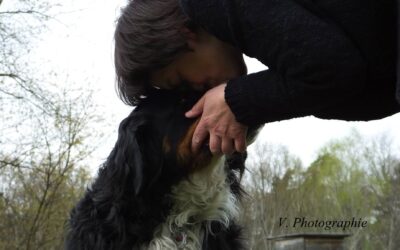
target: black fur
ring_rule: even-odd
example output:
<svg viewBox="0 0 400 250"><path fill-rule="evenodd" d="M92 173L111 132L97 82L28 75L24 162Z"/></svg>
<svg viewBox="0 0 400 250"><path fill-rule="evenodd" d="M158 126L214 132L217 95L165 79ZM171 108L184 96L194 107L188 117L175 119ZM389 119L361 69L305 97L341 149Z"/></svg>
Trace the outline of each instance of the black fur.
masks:
<svg viewBox="0 0 400 250"><path fill-rule="evenodd" d="M176 157L178 144L195 120L184 118L184 113L197 101L200 95L195 93L183 94L179 92L154 89L120 125L118 139L114 148L106 161L101 168L95 181L72 211L69 222L69 228L66 240L66 249L75 250L86 250L139 249L140 245L151 240L155 228L164 221L171 206L171 202L168 195L172 186L187 175L191 168L180 163ZM232 224L229 228L206 236L203 245L203 249L243 249L239 225ZM231 187L233 193L240 196L242 190L240 186L237 172L243 173L245 156L241 154L234 154L230 160L226 161L226 166ZM167 152L163 149L163 141L167 136L171 149Z"/></svg>

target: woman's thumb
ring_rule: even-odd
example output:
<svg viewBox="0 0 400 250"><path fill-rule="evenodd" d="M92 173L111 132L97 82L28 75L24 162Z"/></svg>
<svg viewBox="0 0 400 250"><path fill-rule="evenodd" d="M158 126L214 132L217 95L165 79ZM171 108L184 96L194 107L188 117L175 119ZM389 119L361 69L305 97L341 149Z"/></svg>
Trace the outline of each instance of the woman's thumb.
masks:
<svg viewBox="0 0 400 250"><path fill-rule="evenodd" d="M185 116L188 118L194 118L200 115L203 111L204 104L205 98L205 97L204 95L189 111L185 113Z"/></svg>

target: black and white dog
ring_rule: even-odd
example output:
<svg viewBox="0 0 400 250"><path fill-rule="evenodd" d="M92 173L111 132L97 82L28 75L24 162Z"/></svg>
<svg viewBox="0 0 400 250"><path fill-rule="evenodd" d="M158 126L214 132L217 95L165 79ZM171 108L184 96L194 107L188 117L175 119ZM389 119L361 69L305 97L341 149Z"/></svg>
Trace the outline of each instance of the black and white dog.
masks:
<svg viewBox="0 0 400 250"><path fill-rule="evenodd" d="M114 148L99 172L98 177L71 213L66 241L66 249L77 250L148 249L161 250L168 249L208 249L212 250L237 249L246 249L241 227L235 222L238 212L238 204L242 191L239 181L244 169L245 154L236 153L222 161L219 157L213 156L205 145L199 154L191 153L191 140L197 121L185 118L184 114L201 96L197 93L184 93L177 91L153 89L149 94L120 125L118 139Z"/></svg>

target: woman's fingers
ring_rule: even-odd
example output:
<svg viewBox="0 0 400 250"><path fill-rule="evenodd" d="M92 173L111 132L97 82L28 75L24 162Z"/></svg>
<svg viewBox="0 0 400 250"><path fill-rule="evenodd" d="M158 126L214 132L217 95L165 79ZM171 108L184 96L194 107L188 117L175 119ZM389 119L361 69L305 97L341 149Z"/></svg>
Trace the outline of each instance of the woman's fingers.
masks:
<svg viewBox="0 0 400 250"><path fill-rule="evenodd" d="M208 137L209 133L206 127L203 119L201 119L197 126L193 135L192 142L192 152L197 153L207 137Z"/></svg>
<svg viewBox="0 0 400 250"><path fill-rule="evenodd" d="M201 118L194 132L192 142L192 152L198 152L202 144L209 135L209 143L210 151L214 154L218 154L222 153L226 154L230 154L235 151L242 152L246 150L246 141L247 127L244 125L237 122L234 115L225 101L224 92L226 84L222 84L210 90L196 103L190 111L186 113L186 117L191 118L195 117L201 114Z"/></svg>
<svg viewBox="0 0 400 250"><path fill-rule="evenodd" d="M233 139L229 138L222 138L221 149L223 154L227 154L228 155L232 154L235 150L235 144Z"/></svg>
<svg viewBox="0 0 400 250"><path fill-rule="evenodd" d="M247 147L246 138L246 134L242 135L244 136L240 136L236 138L235 139L233 143L234 143L234 145L235 151L239 152L243 152L245 151Z"/></svg>
<svg viewBox="0 0 400 250"><path fill-rule="evenodd" d="M222 153L221 150L221 138L214 134L212 135L210 135L210 139L209 144L210 150L212 154L217 155Z"/></svg>
<svg viewBox="0 0 400 250"><path fill-rule="evenodd" d="M188 118L194 118L202 114L204 106L205 96L203 96L189 111L185 113L185 116Z"/></svg>

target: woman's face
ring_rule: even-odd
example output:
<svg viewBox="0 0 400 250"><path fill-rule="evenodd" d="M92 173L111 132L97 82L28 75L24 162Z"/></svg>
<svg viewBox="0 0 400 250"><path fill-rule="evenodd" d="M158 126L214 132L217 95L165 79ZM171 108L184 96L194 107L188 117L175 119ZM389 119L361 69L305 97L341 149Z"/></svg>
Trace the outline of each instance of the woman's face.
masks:
<svg viewBox="0 0 400 250"><path fill-rule="evenodd" d="M243 75L247 73L247 69L241 52L237 49L228 44L221 41L204 31L200 31L188 38L188 45L191 50L183 53L176 58L172 63L161 69L154 72L151 76L152 83L157 86L163 88L171 88L176 86L185 81L194 88L201 90L208 89L225 82L230 79Z"/></svg>

